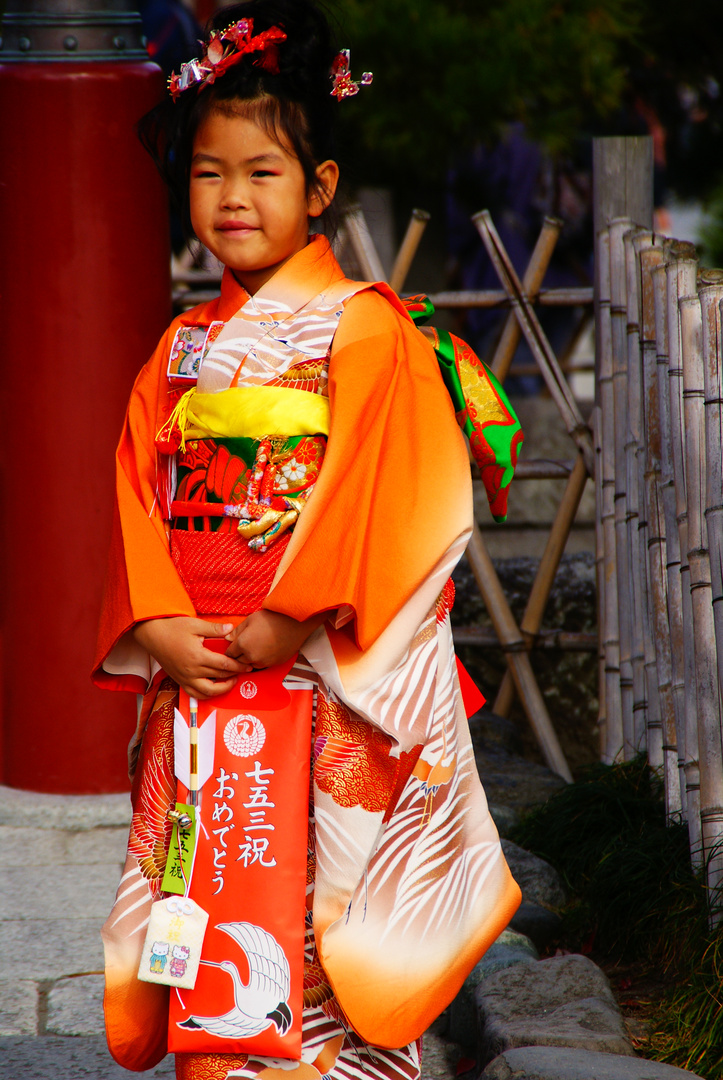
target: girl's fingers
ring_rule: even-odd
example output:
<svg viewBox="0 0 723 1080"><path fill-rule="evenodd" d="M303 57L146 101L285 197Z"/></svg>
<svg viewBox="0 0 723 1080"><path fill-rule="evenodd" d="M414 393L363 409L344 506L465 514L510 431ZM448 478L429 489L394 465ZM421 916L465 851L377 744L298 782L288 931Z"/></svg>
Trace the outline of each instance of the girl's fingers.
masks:
<svg viewBox="0 0 723 1080"><path fill-rule="evenodd" d="M230 672L222 672L218 670L207 667L200 667L193 675L194 678L201 678L218 682L228 682L232 684L236 679L238 675L246 673L253 668L248 662L241 663Z"/></svg>
<svg viewBox="0 0 723 1080"><path fill-rule="evenodd" d="M232 675L237 674L242 670L241 663L238 659L223 656L219 657L219 661L209 661L205 656L199 659L199 668L211 673L212 677L229 677Z"/></svg>
<svg viewBox="0 0 723 1080"><path fill-rule="evenodd" d="M230 659L238 659L244 651L238 640L233 640L226 650L225 655Z"/></svg>
<svg viewBox="0 0 723 1080"><path fill-rule="evenodd" d="M231 690L236 680L234 679L215 681L212 679L203 677L188 681L183 687L188 694L202 700L208 698L216 697L226 693Z"/></svg>
<svg viewBox="0 0 723 1080"><path fill-rule="evenodd" d="M196 620L200 624L202 636L212 638L221 638L225 637L233 631L234 627L232 623L207 623L200 620Z"/></svg>
<svg viewBox="0 0 723 1080"><path fill-rule="evenodd" d="M225 655L230 658L237 659L241 657L244 653L243 636L240 632L235 634L237 635L229 637L230 643L225 651Z"/></svg>
<svg viewBox="0 0 723 1080"><path fill-rule="evenodd" d="M249 661L233 659L217 654L210 654L210 660L208 650L205 655L197 659L195 663L189 664L189 675L193 677L201 677L219 679L228 679L237 675L243 671Z"/></svg>
<svg viewBox="0 0 723 1080"><path fill-rule="evenodd" d="M210 649L201 646L201 651L197 656L198 662L202 665L208 668L214 669L214 673L218 671L232 673L236 673L240 670L238 665L238 661L225 653L220 653Z"/></svg>

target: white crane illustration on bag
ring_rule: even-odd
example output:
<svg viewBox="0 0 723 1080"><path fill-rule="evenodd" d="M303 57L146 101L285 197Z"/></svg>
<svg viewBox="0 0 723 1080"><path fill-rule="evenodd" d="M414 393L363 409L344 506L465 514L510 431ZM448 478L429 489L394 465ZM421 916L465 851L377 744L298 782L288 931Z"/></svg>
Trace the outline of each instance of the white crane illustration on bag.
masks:
<svg viewBox="0 0 723 1080"><path fill-rule="evenodd" d="M292 1021L292 1014L287 1002L290 988L290 972L287 958L273 936L258 926L244 922L218 924L217 928L230 935L245 952L249 966L249 981L245 986L235 964L227 960L216 962L201 959L202 964L218 967L232 976L234 992L234 1007L223 1015L214 1017L192 1016L177 1025L185 1029L202 1029L216 1036L230 1038L247 1038L259 1034L273 1023L282 1036L288 1031Z"/></svg>

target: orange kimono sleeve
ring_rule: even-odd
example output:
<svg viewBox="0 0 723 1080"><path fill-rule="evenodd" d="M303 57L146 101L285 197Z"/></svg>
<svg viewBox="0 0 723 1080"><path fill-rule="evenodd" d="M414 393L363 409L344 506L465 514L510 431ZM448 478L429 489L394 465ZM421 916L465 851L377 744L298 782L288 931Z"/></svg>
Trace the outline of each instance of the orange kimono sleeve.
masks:
<svg viewBox="0 0 723 1080"><path fill-rule="evenodd" d="M145 691L147 681L131 671L104 670L102 664L134 623L151 618L195 614L193 606L174 566L156 494L155 434L159 425L159 393L166 389L164 368L177 326L175 321L164 336L152 358L142 370L132 392L116 456L116 499L107 578L93 677L96 685L110 689Z"/></svg>
<svg viewBox="0 0 723 1080"><path fill-rule="evenodd" d="M411 597L447 549L469 526L471 511L471 479L466 449L431 346L414 326L394 294L379 286L350 298L336 333L329 366L331 426L325 459L316 488L300 518L274 584L263 606L303 620L317 613L348 607L353 612L355 643L362 651L368 648Z"/></svg>

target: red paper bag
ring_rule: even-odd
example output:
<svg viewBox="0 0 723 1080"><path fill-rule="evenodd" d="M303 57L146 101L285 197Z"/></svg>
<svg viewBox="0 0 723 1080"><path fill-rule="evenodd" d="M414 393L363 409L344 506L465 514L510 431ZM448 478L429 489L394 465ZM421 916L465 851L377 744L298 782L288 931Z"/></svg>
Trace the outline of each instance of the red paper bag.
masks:
<svg viewBox="0 0 723 1080"><path fill-rule="evenodd" d="M199 794L197 837L189 894L210 915L197 982L193 990L172 989L169 1025L169 1052L245 1053L293 1059L300 1059L311 723L313 684L282 680L290 664L243 676L229 694L198 703L197 761ZM175 727L179 802L188 802L189 696L181 692Z"/></svg>

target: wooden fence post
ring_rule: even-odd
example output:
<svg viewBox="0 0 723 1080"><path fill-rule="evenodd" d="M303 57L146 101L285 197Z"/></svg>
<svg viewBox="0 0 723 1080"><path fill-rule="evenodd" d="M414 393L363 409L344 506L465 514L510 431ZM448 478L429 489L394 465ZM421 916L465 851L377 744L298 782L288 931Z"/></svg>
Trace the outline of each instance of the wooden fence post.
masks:
<svg viewBox="0 0 723 1080"><path fill-rule="evenodd" d="M597 551L596 561L604 576L604 588L598 590L600 635L605 655L605 687L599 688L601 729L605 731L603 759L611 763L623 748L623 704L621 700L618 610L618 572L625 569L617 567L613 497L616 489L614 467L609 441L614 437L611 341L609 233L607 227L614 218L626 218L638 225L651 230L653 222L653 148L651 136L601 138L593 139L593 181L595 304L595 398L600 440L599 474L596 478L596 501L602 519L596 532ZM636 636L629 649L625 640L625 726L628 745L631 731L630 708L635 712L632 736L636 749L643 749L642 740L646 732L647 712L653 695L642 693L640 653L640 622L636 621ZM639 570L635 565L639 544L639 536L631 537L633 525L628 524L626 544L618 529L618 543L627 553L634 589L640 592ZM635 499L638 485L631 487L629 469L624 490ZM601 273L606 279L605 303L601 305ZM633 596L633 610L639 611L641 598ZM626 509L626 521L633 507L629 504ZM628 690L632 670L632 695Z"/></svg>
<svg viewBox="0 0 723 1080"><path fill-rule="evenodd" d="M597 250L599 233L615 218L627 217L637 225L650 230L653 226L653 141L651 136L600 137L593 140L593 218L595 253L595 305L596 341L598 332L598 266Z"/></svg>

